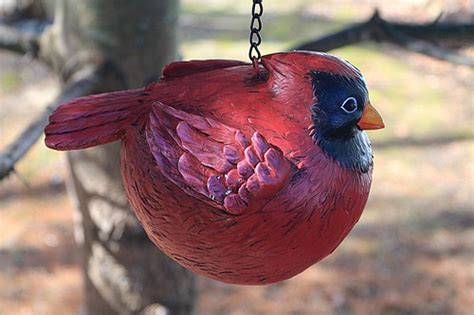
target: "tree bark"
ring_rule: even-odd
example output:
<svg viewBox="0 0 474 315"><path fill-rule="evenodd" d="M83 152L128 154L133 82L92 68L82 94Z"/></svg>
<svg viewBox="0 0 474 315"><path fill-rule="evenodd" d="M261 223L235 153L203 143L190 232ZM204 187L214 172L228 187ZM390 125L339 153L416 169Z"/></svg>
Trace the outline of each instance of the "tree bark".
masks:
<svg viewBox="0 0 474 315"><path fill-rule="evenodd" d="M196 292L194 275L176 264L158 250L147 238L131 210L126 199L119 168L119 143L113 143L106 146L68 153L68 161L71 177L68 186L76 205L75 226L76 238L83 251L82 262L85 286L84 313L97 315L116 314L192 314ZM157 79L164 65L177 57L176 31L179 6L176 0L149 1L145 0L81 0L62 0L57 2L54 25L48 35L43 40L51 48L45 52L65 83L86 65L104 63L108 65L108 74L97 87L98 92L138 87L153 79Z"/></svg>

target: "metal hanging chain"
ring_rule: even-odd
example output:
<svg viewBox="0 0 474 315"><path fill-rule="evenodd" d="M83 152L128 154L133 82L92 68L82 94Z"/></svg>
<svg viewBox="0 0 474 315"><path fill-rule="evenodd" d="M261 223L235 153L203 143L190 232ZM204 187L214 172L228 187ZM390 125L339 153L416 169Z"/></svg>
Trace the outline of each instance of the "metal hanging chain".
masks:
<svg viewBox="0 0 474 315"><path fill-rule="evenodd" d="M261 59L261 53L258 47L261 43L262 39L260 33L262 26L261 16L263 15L263 0L253 0L252 11L252 17L250 27L250 35L249 40L250 44L249 55L249 59L254 63Z"/></svg>

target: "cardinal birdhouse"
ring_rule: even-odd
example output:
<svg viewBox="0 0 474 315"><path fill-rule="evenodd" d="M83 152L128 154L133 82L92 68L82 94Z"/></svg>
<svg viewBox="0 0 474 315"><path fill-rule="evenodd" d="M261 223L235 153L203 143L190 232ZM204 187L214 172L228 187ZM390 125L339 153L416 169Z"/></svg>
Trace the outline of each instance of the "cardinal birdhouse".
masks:
<svg viewBox="0 0 474 315"><path fill-rule="evenodd" d="M382 119L370 103L367 88L360 72L348 62L328 54L297 51L263 56L254 64L237 61L219 60L176 62L165 67L161 80L139 89L83 97L62 105L52 114L45 132L47 147L59 150L72 150L90 147L118 140L122 141L121 168L128 199L150 239L164 252L180 264L196 272L224 282L243 284L266 284L290 278L331 253L347 235L359 219L369 194L373 164L371 146L365 130L383 128Z"/></svg>

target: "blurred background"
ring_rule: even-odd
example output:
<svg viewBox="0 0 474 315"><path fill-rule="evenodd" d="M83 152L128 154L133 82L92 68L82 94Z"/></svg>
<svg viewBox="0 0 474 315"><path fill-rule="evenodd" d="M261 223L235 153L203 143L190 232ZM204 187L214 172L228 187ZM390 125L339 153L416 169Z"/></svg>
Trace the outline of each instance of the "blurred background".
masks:
<svg viewBox="0 0 474 315"><path fill-rule="evenodd" d="M290 280L264 287L232 286L199 277L196 314L474 314L474 133L473 68L453 64L408 51L391 44L373 42L356 44L332 51L355 64L365 75L372 101L385 119L386 129L369 134L374 144L375 168L371 195L363 216L351 234L331 256ZM83 297L80 255L74 243L73 220L73 204L68 197L65 186L67 172L64 154L46 149L42 137L16 166L16 173L0 181L0 314L77 314ZM444 19L456 21L474 21L474 1L432 0L354 1L267 0L264 4L262 54L282 51L338 30L348 24L367 20L377 7L385 20L426 24L442 13ZM225 58L247 60L249 28L251 1L181 0L179 40L182 59ZM6 147L61 89L54 74L45 66L29 57L0 50L0 150ZM462 53L474 56L472 48L464 48Z"/></svg>

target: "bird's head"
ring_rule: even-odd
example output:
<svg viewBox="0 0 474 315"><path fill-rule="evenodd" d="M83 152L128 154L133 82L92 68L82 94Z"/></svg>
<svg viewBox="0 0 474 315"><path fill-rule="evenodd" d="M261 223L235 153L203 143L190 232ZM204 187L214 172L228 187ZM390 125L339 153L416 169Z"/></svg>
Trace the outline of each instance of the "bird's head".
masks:
<svg viewBox="0 0 474 315"><path fill-rule="evenodd" d="M364 130L380 129L385 127L382 118L369 101L368 91L363 77L358 69L343 59L325 53L303 52L289 52L270 55L263 57L262 62L269 72L269 77L276 93L289 94L297 100L298 106L309 109L305 114L311 116L309 134L327 155L339 162L344 168L366 172L372 167L372 153L369 140Z"/></svg>

